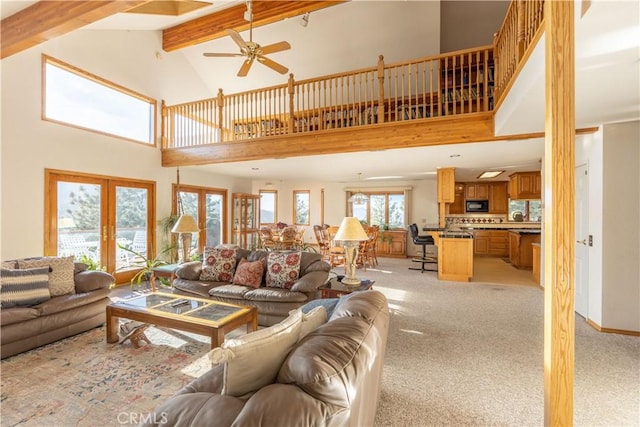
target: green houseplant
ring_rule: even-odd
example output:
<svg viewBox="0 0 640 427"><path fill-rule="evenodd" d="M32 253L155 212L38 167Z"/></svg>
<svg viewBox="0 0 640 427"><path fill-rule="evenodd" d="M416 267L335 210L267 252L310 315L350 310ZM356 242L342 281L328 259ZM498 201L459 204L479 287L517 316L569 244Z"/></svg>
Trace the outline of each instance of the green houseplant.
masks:
<svg viewBox="0 0 640 427"><path fill-rule="evenodd" d="M130 265L126 267L127 269L132 268L140 268L131 279L131 286L139 286L142 281L148 281L153 273L154 269L160 266L169 264L161 258L161 256L173 250L175 246L168 246L162 249L159 257L149 258L143 254L119 243L118 242L118 247L124 251L134 255L134 260ZM164 280L160 280L163 285L167 285Z"/></svg>

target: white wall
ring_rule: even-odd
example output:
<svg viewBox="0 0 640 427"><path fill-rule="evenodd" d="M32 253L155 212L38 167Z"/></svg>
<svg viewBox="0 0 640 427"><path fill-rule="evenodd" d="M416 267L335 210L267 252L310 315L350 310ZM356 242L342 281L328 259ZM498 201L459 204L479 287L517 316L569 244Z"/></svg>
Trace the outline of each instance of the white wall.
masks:
<svg viewBox="0 0 640 427"><path fill-rule="evenodd" d="M157 205L156 215L159 220L170 213L171 183L175 181L175 168L161 168L160 148L134 143L41 120L41 53L46 54L145 95L172 103L204 98L213 96L180 54L161 55L159 60L154 53L161 50L161 37L155 32L103 31L76 31L2 60L1 199L2 211L0 256L4 259L43 254L44 245L44 168L156 181ZM247 189L248 183L214 174L183 170L180 183L221 187L236 191Z"/></svg>

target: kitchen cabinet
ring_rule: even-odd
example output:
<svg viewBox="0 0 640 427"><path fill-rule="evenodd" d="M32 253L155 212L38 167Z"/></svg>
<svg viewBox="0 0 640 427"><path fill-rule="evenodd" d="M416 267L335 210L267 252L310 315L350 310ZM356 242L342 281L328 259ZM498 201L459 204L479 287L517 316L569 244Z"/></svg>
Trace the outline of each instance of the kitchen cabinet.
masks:
<svg viewBox="0 0 640 427"><path fill-rule="evenodd" d="M532 272L533 278L536 284L540 285L540 273L541 267L540 269L541 262L540 258L541 254L541 247L539 243L532 243Z"/></svg>
<svg viewBox="0 0 640 427"><path fill-rule="evenodd" d="M508 196L507 192L508 182L491 182L489 185L489 213L494 214L508 214Z"/></svg>
<svg viewBox="0 0 640 427"><path fill-rule="evenodd" d="M465 186L465 195L467 200L489 200L489 183L467 183Z"/></svg>
<svg viewBox="0 0 640 427"><path fill-rule="evenodd" d="M407 237L407 230L380 230L379 234L376 255L384 257L395 257L402 258L406 257Z"/></svg>
<svg viewBox="0 0 640 427"><path fill-rule="evenodd" d="M474 240L473 236L466 236L469 238L451 237L446 233L442 233L434 231L429 233L433 236L438 253L438 280L458 281L469 282L473 276L473 268L474 264L473 260Z"/></svg>
<svg viewBox="0 0 640 427"><path fill-rule="evenodd" d="M509 197L514 200L527 199L541 199L541 177L540 172L535 171L531 172L518 172L510 175L509 188Z"/></svg>
<svg viewBox="0 0 640 427"><path fill-rule="evenodd" d="M508 234L507 230L479 230L474 232L474 255L487 255L504 257L508 255Z"/></svg>
<svg viewBox="0 0 640 427"><path fill-rule="evenodd" d="M232 193L232 243L249 250L253 249L257 246L259 235L258 222L259 202L260 196L251 194Z"/></svg>
<svg viewBox="0 0 640 427"><path fill-rule="evenodd" d="M518 268L533 268L533 254L532 243L540 243L540 233L530 234L532 233L524 233L516 231L509 231L509 258L512 265Z"/></svg>
<svg viewBox="0 0 640 427"><path fill-rule="evenodd" d="M453 203L455 199L455 178L454 174L455 168L439 168L437 171L437 187L438 203Z"/></svg>
<svg viewBox="0 0 640 427"><path fill-rule="evenodd" d="M454 202L449 205L449 214L465 214L465 183L456 182L454 192Z"/></svg>

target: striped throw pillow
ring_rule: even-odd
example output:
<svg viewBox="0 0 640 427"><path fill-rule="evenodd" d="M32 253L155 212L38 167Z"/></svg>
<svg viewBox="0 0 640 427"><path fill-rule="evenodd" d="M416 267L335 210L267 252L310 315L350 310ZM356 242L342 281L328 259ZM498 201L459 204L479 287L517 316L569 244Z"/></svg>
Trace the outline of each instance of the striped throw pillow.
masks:
<svg viewBox="0 0 640 427"><path fill-rule="evenodd" d="M20 306L29 306L41 303L50 299L49 284L49 267L40 267L42 268L22 269L0 269L0 307L5 308Z"/></svg>

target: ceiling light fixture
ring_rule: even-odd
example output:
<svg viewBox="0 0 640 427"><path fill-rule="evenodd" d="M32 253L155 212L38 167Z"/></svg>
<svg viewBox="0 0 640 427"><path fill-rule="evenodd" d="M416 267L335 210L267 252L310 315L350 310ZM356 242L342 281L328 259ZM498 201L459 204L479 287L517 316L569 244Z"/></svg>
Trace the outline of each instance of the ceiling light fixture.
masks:
<svg viewBox="0 0 640 427"><path fill-rule="evenodd" d="M350 197L349 200L353 205L365 205L368 201L369 200L368 196L362 193L359 187L357 192ZM358 183L360 183L360 181L361 173L358 173Z"/></svg>
<svg viewBox="0 0 640 427"><path fill-rule="evenodd" d="M504 172L504 170L501 170L497 171L484 171L480 176L479 174L478 179L489 179L494 178L498 176Z"/></svg>
<svg viewBox="0 0 640 427"><path fill-rule="evenodd" d="M299 22L301 26L306 27L308 26L310 14L311 13L307 12L306 13L302 15L300 20Z"/></svg>

